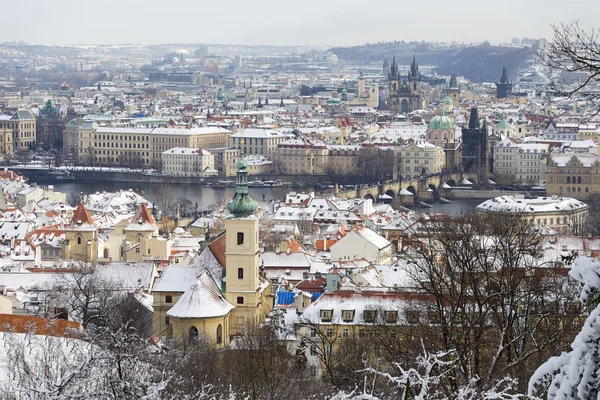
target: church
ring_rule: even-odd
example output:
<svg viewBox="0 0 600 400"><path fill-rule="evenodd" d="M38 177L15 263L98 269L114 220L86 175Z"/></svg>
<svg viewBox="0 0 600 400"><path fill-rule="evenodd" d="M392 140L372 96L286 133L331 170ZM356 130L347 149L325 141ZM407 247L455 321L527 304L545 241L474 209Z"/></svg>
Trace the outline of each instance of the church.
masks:
<svg viewBox="0 0 600 400"><path fill-rule="evenodd" d="M154 325L154 333L160 336L173 337L192 342L202 337L218 348L228 346L234 336L242 334L250 326L261 323L272 309L273 303L270 281L261 274L259 263L259 230L258 219L254 214L258 203L248 194L248 167L243 152L237 166L236 193L226 206L230 213L225 222L225 233L219 236L186 266L169 265L153 289Z"/></svg>
<svg viewBox="0 0 600 400"><path fill-rule="evenodd" d="M405 114L418 109L422 109L421 80L415 55L413 59L409 72L406 77L401 76L395 55L394 55L391 67L388 72L388 97L387 106L394 114Z"/></svg>

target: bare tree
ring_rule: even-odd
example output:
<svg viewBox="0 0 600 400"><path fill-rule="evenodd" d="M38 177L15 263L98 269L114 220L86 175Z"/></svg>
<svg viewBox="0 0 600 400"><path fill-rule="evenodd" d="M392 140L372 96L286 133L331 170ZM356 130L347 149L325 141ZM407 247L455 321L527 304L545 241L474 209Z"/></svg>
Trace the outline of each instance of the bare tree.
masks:
<svg viewBox="0 0 600 400"><path fill-rule="evenodd" d="M551 86L560 93L570 97L576 94L582 95L591 100L600 99L600 93L587 90L592 85L600 83L600 32L594 28L589 31L583 30L577 22L553 25L554 38L549 44L548 51L544 58L546 64L552 68L564 71L584 74L585 78L573 85L568 87L560 82L554 82ZM600 107L596 112L600 112Z"/></svg>
<svg viewBox="0 0 600 400"><path fill-rule="evenodd" d="M541 241L530 220L519 215L473 215L464 217L432 219L417 236L417 243L405 257L410 266L409 272L420 289L434 298L426 310L429 319L436 322L425 324L423 333L428 337L426 344L428 351L455 350L458 362L446 383L448 392L452 392L476 378L480 389L489 389L495 380L508 376L517 378L522 386L541 360L562 348L576 332L577 319L582 311L576 300L574 291L563 285L565 272L554 265L541 263Z"/></svg>

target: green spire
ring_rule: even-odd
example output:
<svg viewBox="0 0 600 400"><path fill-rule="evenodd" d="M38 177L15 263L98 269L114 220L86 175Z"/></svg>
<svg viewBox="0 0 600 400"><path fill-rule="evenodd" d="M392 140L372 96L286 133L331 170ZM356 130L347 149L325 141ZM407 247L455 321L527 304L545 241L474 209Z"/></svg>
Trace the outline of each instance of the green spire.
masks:
<svg viewBox="0 0 600 400"><path fill-rule="evenodd" d="M244 158L244 152L242 148L240 160L237 164L236 191L235 196L227 203L227 208L233 216L235 218L244 218L253 214L257 207L257 202L251 198L248 192L248 182L247 177L248 173L247 169L248 165Z"/></svg>

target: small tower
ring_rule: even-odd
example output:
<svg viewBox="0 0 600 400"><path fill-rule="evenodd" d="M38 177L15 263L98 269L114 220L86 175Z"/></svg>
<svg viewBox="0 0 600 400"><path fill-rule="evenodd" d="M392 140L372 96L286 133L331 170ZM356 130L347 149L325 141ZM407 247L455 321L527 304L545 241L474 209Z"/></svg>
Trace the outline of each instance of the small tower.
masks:
<svg viewBox="0 0 600 400"><path fill-rule="evenodd" d="M226 240L225 255L226 259L224 293L226 300L235 305L230 318L231 333L235 335L243 332L248 323L256 323L271 308L267 301L263 301L262 280L259 274L259 235L258 218L253 214L257 207L257 202L251 198L248 192L247 164L242 150L240 159L237 165L236 190L234 197L226 204L230 214L225 220Z"/></svg>
<svg viewBox="0 0 600 400"><path fill-rule="evenodd" d="M451 76L450 81L448 88L448 97L451 99L454 106L458 106L460 102L460 88L457 82L456 76L457 75L453 73Z"/></svg>
<svg viewBox="0 0 600 400"><path fill-rule="evenodd" d="M88 211L81 202L73 214L70 225L65 230L66 239L63 241L62 248L63 257L68 260L74 260L86 262L95 265L98 258L98 232Z"/></svg>
<svg viewBox="0 0 600 400"><path fill-rule="evenodd" d="M155 221L147 207L143 202L136 212L130 223L123 229L125 236L121 249L122 260L130 262L133 261L142 261L146 255L153 258L159 255L163 255L164 251L159 252L152 240L158 233L158 227Z"/></svg>
<svg viewBox="0 0 600 400"><path fill-rule="evenodd" d="M510 95L512 94L512 82L509 81L506 68L505 66L502 70L500 81L496 84L497 88L497 98L506 98Z"/></svg>

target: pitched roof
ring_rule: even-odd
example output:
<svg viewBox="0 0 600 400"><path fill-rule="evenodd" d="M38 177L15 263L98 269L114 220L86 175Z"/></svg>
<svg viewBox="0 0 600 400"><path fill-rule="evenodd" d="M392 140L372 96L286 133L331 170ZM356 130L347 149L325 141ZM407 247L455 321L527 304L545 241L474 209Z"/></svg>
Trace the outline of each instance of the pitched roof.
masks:
<svg viewBox="0 0 600 400"><path fill-rule="evenodd" d="M147 207L145 203L142 203L140 207L136 212L134 216L132 221L134 222L143 223L155 224L155 221Z"/></svg>
<svg viewBox="0 0 600 400"><path fill-rule="evenodd" d="M167 313L170 317L183 318L207 318L223 316L226 315L235 307L225 299L210 276L208 272L204 271L198 277L196 283L190 287Z"/></svg>
<svg viewBox="0 0 600 400"><path fill-rule="evenodd" d="M32 333L40 335L67 337L76 337L83 329L78 322L64 320L52 319L25 315L9 314L0 314L0 331L19 333Z"/></svg>
<svg viewBox="0 0 600 400"><path fill-rule="evenodd" d="M210 250L220 265L224 267L226 266L226 258L225 254L226 248L226 234L223 234L216 239L208 246Z"/></svg>
<svg viewBox="0 0 600 400"><path fill-rule="evenodd" d="M93 221L88 211L83 204L84 203L80 203L77 208L73 214L71 221L72 225L83 223L91 225L93 225Z"/></svg>

